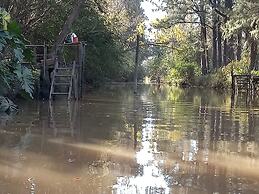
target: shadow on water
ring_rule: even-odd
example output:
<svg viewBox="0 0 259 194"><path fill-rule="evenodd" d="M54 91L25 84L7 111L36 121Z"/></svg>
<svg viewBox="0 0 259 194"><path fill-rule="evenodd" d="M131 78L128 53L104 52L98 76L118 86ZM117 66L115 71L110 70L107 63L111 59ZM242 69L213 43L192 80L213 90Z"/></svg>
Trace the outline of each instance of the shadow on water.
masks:
<svg viewBox="0 0 259 194"><path fill-rule="evenodd" d="M21 111L16 115L11 116L5 115L1 116L0 135L0 193L63 193L93 193L136 194L148 193L207 194L211 193L224 194L245 193L254 194L259 193L259 110L258 101L249 102L241 95L234 99L229 93L219 93L209 90L169 88L165 87L141 86L138 95L134 95L131 86L123 85L105 87L87 94L80 102L68 102L64 100L57 100L50 104L46 102L20 102Z"/></svg>

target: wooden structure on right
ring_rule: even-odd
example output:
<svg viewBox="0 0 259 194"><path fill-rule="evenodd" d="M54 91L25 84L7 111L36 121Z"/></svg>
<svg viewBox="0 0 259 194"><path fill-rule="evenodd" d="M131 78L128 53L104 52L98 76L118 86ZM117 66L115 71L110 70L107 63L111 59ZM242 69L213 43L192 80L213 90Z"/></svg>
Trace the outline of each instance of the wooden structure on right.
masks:
<svg viewBox="0 0 259 194"><path fill-rule="evenodd" d="M249 75L232 75L232 89L235 94L236 94L240 91L244 91L248 93L246 94L253 94L251 95L257 94L258 91L259 93L259 76L251 75L247 74Z"/></svg>

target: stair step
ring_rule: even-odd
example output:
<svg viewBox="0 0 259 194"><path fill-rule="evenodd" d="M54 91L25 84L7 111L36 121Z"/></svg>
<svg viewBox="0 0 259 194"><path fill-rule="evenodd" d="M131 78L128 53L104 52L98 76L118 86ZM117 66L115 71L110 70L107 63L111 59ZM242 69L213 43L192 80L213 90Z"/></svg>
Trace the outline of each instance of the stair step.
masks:
<svg viewBox="0 0 259 194"><path fill-rule="evenodd" d="M54 83L54 85L69 86L71 84L69 83Z"/></svg>
<svg viewBox="0 0 259 194"><path fill-rule="evenodd" d="M57 77L71 77L73 75L69 75L59 74L54 75Z"/></svg>
<svg viewBox="0 0 259 194"><path fill-rule="evenodd" d="M67 123L65 126L63 123L61 124L54 123L56 124L52 123L51 125L55 125L56 128L64 129L68 129L66 130L70 129L70 128L72 124L71 123ZM55 120L55 122L56 122L56 121Z"/></svg>
<svg viewBox="0 0 259 194"><path fill-rule="evenodd" d="M55 68L58 70L72 70L72 68L65 68L59 67L61 68Z"/></svg>
<svg viewBox="0 0 259 194"><path fill-rule="evenodd" d="M72 132L72 129L64 130L66 129L62 130L58 129L58 133L71 134ZM74 134L75 132L76 131L73 132Z"/></svg>
<svg viewBox="0 0 259 194"><path fill-rule="evenodd" d="M60 92L54 92L51 94L56 95L68 95L70 93L66 93L62 92L64 93Z"/></svg>

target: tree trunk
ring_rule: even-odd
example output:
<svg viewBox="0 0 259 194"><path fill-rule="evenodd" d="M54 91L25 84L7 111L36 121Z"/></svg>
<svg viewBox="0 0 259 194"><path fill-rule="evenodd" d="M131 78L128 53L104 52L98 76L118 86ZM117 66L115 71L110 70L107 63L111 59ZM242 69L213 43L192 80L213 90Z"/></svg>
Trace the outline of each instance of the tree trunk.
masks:
<svg viewBox="0 0 259 194"><path fill-rule="evenodd" d="M218 54L217 58L218 56L217 62L218 60L218 67L222 67L222 58L223 60L222 55L222 36L221 27L221 23L219 23L218 26L218 33L217 44Z"/></svg>
<svg viewBox="0 0 259 194"><path fill-rule="evenodd" d="M242 32L239 32L237 36L237 50L236 57L237 61L240 61L241 60L242 50Z"/></svg>
<svg viewBox="0 0 259 194"><path fill-rule="evenodd" d="M234 39L232 35L229 39L225 39L224 41L223 56L223 62L224 66L228 65L229 63L235 59L234 48ZM226 18L225 20L225 24L227 22Z"/></svg>
<svg viewBox="0 0 259 194"><path fill-rule="evenodd" d="M57 38L54 44L51 52L51 56L54 57L58 53L59 49L59 45L63 43L64 41L64 40L70 31L73 23L74 23L79 15L81 9L83 4L84 0L77 0L75 3L71 12L68 16L67 19L64 24L62 29Z"/></svg>
<svg viewBox="0 0 259 194"><path fill-rule="evenodd" d="M223 53L224 51L223 60L223 64L226 65L232 61L233 59L234 61L234 51L233 44L234 46L233 42L234 40L232 36L231 38L227 39L224 40L224 49ZM230 10L234 9L233 8L233 0L225 0L225 7ZM227 16L224 20L225 25L226 24L228 20Z"/></svg>
<svg viewBox="0 0 259 194"><path fill-rule="evenodd" d="M201 55L201 65L202 73L203 75L207 74L208 69L207 68L207 56L206 52L207 54L206 49L206 28L205 26L201 26L201 44L202 48Z"/></svg>
<svg viewBox="0 0 259 194"><path fill-rule="evenodd" d="M137 93L138 77L138 71L139 55L139 48L140 36L141 35L137 34L136 44L136 48L135 61L134 77L134 91L135 95Z"/></svg>
<svg viewBox="0 0 259 194"><path fill-rule="evenodd" d="M233 0L225 0L225 7L228 9L233 9Z"/></svg>
<svg viewBox="0 0 259 194"><path fill-rule="evenodd" d="M202 73L203 75L207 74L208 70L208 66L207 49L207 33L205 19L206 17L204 7L204 2L201 0L201 11L199 15L200 19L201 27L201 46L202 50L201 55L201 67Z"/></svg>
<svg viewBox="0 0 259 194"><path fill-rule="evenodd" d="M217 44L217 32L216 27L217 26L213 27L213 44L212 53L213 57L212 58L213 67L215 70L218 66L217 59L218 54L217 51L218 53Z"/></svg>
<svg viewBox="0 0 259 194"><path fill-rule="evenodd" d="M257 61L257 57L258 45L257 41L252 38L251 42L250 59L250 70L258 70Z"/></svg>
<svg viewBox="0 0 259 194"><path fill-rule="evenodd" d="M222 62L223 58L222 53L222 38L221 25L222 21L221 23L221 18L219 15L217 19L218 20L217 29L217 51L218 49L217 54L217 63L218 67L222 67ZM217 0L217 7L220 7L221 5L221 0Z"/></svg>
<svg viewBox="0 0 259 194"><path fill-rule="evenodd" d="M215 10L214 10L213 11L213 31L212 46L213 44L212 49L212 61L213 67L215 70L218 66L217 59L218 54L217 51L218 53L217 45L218 47L217 42L217 35L218 37L217 29L218 31L217 25L218 21L217 16L215 12ZM215 0L213 2L214 4L213 9L216 9L215 8L217 1Z"/></svg>
<svg viewBox="0 0 259 194"><path fill-rule="evenodd" d="M235 40L234 36L231 36L228 41L229 51L228 59L227 64L235 60Z"/></svg>
<svg viewBox="0 0 259 194"><path fill-rule="evenodd" d="M226 66L228 62L228 48L227 39L224 39L223 48L223 65Z"/></svg>

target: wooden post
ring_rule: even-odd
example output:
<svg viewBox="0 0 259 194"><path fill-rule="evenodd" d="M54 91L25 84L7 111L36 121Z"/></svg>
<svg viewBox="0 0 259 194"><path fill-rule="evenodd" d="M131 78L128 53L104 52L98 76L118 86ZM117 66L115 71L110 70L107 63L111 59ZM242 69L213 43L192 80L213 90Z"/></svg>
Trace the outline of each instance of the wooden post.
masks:
<svg viewBox="0 0 259 194"><path fill-rule="evenodd" d="M236 87L235 82L236 84L234 73L233 63L231 66L231 81L232 91L234 94L235 96L236 91Z"/></svg>
<svg viewBox="0 0 259 194"><path fill-rule="evenodd" d="M46 68L47 54L47 47L44 41L44 48L43 61L43 72L44 80L46 77Z"/></svg>
<svg viewBox="0 0 259 194"><path fill-rule="evenodd" d="M85 63L86 51L86 44L85 42L81 42L80 45L79 54L80 52L80 62L78 72L79 70L78 75L78 82L79 90L78 88L79 92L79 98L82 98L83 90L83 86L85 81L86 71Z"/></svg>
<svg viewBox="0 0 259 194"><path fill-rule="evenodd" d="M251 75L250 80L250 87L252 99L254 96L254 77L255 76Z"/></svg>
<svg viewBox="0 0 259 194"><path fill-rule="evenodd" d="M139 34L137 34L136 45L136 50L135 61L135 65L134 80L134 92L136 95L137 91L138 77L138 71L139 55L139 44L140 38Z"/></svg>
<svg viewBox="0 0 259 194"><path fill-rule="evenodd" d="M82 96L82 80L83 68L84 62L83 64L84 58L84 48L83 43L80 43L79 50L79 61L78 76L78 85L79 89L78 90L80 99Z"/></svg>
<svg viewBox="0 0 259 194"><path fill-rule="evenodd" d="M79 84L78 81L79 83L78 79L78 75L79 74L75 73L73 81L74 95L75 99L78 100L79 100L79 91L78 84Z"/></svg>

